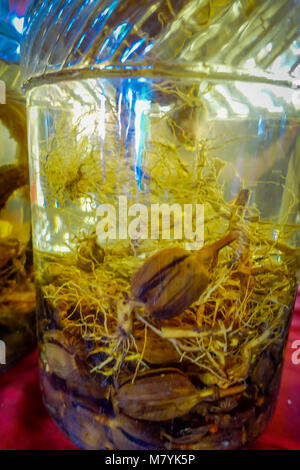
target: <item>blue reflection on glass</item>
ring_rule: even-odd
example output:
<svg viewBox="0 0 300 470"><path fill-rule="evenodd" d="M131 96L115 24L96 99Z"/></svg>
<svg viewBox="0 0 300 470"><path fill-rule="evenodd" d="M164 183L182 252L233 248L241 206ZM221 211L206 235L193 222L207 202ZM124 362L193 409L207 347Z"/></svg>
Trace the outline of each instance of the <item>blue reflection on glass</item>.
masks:
<svg viewBox="0 0 300 470"><path fill-rule="evenodd" d="M147 55L150 52L154 45L154 42L150 42L144 49L143 56Z"/></svg>
<svg viewBox="0 0 300 470"><path fill-rule="evenodd" d="M258 126L258 131L257 135L260 137L264 135L265 132L264 123L262 116L259 117Z"/></svg>
<svg viewBox="0 0 300 470"><path fill-rule="evenodd" d="M2 21L0 24L0 58L8 61L15 62L19 62L20 51L20 47L21 35L13 25Z"/></svg>
<svg viewBox="0 0 300 470"><path fill-rule="evenodd" d="M73 18L68 25L67 30L68 33L72 28L76 19L74 16Z"/></svg>
<svg viewBox="0 0 300 470"><path fill-rule="evenodd" d="M119 146L125 145L126 157L134 162L133 166L134 176L138 186L139 190L142 190L142 184L143 180L147 179L142 170L143 160L143 154L148 130L147 127L147 116L151 103L151 93L148 78L130 78L123 81L118 93L118 124Z"/></svg>
<svg viewBox="0 0 300 470"><path fill-rule="evenodd" d="M127 22L123 22L114 28L110 37L107 38L104 42L98 53L97 62L101 62L105 60L109 60L111 58L118 48L133 26Z"/></svg>
<svg viewBox="0 0 300 470"><path fill-rule="evenodd" d="M118 6L119 2L118 0L114 0L109 6L104 9L101 13L94 21L92 25L92 29L99 21L103 22L104 19L106 21L111 15L117 6Z"/></svg>
<svg viewBox="0 0 300 470"><path fill-rule="evenodd" d="M0 5L0 16L1 18L5 18L9 11L9 4L8 0L1 0Z"/></svg>
<svg viewBox="0 0 300 470"><path fill-rule="evenodd" d="M80 46L85 38L86 37L86 33L84 33L79 40L77 44L76 48L80 48Z"/></svg>
<svg viewBox="0 0 300 470"><path fill-rule="evenodd" d="M280 138L284 135L286 128L286 122L287 118L286 114L284 114L281 120L280 129Z"/></svg>
<svg viewBox="0 0 300 470"><path fill-rule="evenodd" d="M19 16L17 13L17 8L15 2L10 5L7 0L1 0L0 3L0 58L10 62L19 62L20 54L20 43L24 28L24 16ZM27 2L31 4L31 1Z"/></svg>
<svg viewBox="0 0 300 470"><path fill-rule="evenodd" d="M145 37L146 38L142 38L135 42L135 43L125 50L121 58L121 62L123 63L127 60L129 59L132 54L140 49L142 45L146 42L147 38Z"/></svg>

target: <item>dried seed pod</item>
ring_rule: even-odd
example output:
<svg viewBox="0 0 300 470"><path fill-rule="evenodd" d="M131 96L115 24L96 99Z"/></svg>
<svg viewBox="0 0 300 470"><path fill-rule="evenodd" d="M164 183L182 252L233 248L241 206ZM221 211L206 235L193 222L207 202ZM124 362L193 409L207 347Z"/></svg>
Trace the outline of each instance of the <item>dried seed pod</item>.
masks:
<svg viewBox="0 0 300 470"><path fill-rule="evenodd" d="M189 411L198 401L198 394L197 390L186 376L175 369L158 369L155 373L138 375L134 383L129 382L123 385L119 390L117 394L118 403L121 409L130 417L140 419L154 421L163 421L173 419L183 415Z"/></svg>
<svg viewBox="0 0 300 470"><path fill-rule="evenodd" d="M139 420L133 419L123 414L118 414L116 418L111 420L109 424L111 439L115 449L122 450L156 450L164 448L163 440L160 437L162 429L159 425L154 423L150 426L146 423Z"/></svg>
<svg viewBox="0 0 300 470"><path fill-rule="evenodd" d="M180 356L171 342L162 338L153 332L152 330L148 329L146 343L144 346L145 340L145 335L144 330L138 329L134 329L134 335L135 339L139 353L143 353L143 360L151 364L166 364L178 361Z"/></svg>
<svg viewBox="0 0 300 470"><path fill-rule="evenodd" d="M42 353L42 358L46 361L47 367L47 372L53 373L64 380L79 378L78 365L76 361L76 354L74 349L68 343L63 333L59 331L54 332L50 331L44 335L44 343Z"/></svg>
<svg viewBox="0 0 300 470"><path fill-rule="evenodd" d="M271 381L275 373L275 366L268 352L264 352L260 357L257 362L253 368L250 375L251 381L260 387L265 392L268 386Z"/></svg>
<svg viewBox="0 0 300 470"><path fill-rule="evenodd" d="M108 442L106 435L106 430L101 414L100 416L96 413L77 405L73 407L69 407L65 410L63 419L64 427L67 432L75 441L80 448L84 448L88 450L104 450Z"/></svg>
<svg viewBox="0 0 300 470"><path fill-rule="evenodd" d="M56 374L58 377L66 379L73 376L72 375L77 371L75 359L70 353L63 349L60 345L52 343L46 343L44 349L44 356L47 362L49 369L46 369Z"/></svg>
<svg viewBox="0 0 300 470"><path fill-rule="evenodd" d="M190 411L195 405L202 401L215 401L226 396L240 393L246 389L244 385L237 386L224 390L214 387L198 390L192 383L185 374L176 369L168 368L154 370L137 376L134 383L128 382L122 385L117 393L117 401L119 406L125 414L133 418L154 421L164 421L173 419L184 415Z"/></svg>
<svg viewBox="0 0 300 470"><path fill-rule="evenodd" d="M212 406L210 406L210 410L209 408L210 413L221 413L228 412L232 410L238 406L239 400L241 397L241 395L233 395L235 396L230 396L223 398L225 399L220 400Z"/></svg>
<svg viewBox="0 0 300 470"><path fill-rule="evenodd" d="M195 443L176 444L176 447L172 447L178 450L231 450L241 448L245 444L244 431L239 429L230 430L226 429L222 429L215 433L209 433L200 439Z"/></svg>
<svg viewBox="0 0 300 470"><path fill-rule="evenodd" d="M170 436L168 436L169 441L172 446L172 448L176 448L176 446L186 445L191 444L195 444L202 440L203 437L208 434L211 427L210 423L209 425L205 425L195 428L188 428L183 431L185 432L180 433L180 435L176 437Z"/></svg>
<svg viewBox="0 0 300 470"><path fill-rule="evenodd" d="M213 420L216 425L221 429L236 429L241 428L248 422L255 417L255 406L245 411L236 413L228 414L216 414L209 417L210 420Z"/></svg>
<svg viewBox="0 0 300 470"><path fill-rule="evenodd" d="M60 421L64 416L64 412L71 404L71 398L70 394L65 391L55 386L55 385L49 376L44 372L43 367L41 367L40 378L40 382L41 390L45 399L45 403L47 408L51 414L56 419ZM62 408L62 402L64 405Z"/></svg>
<svg viewBox="0 0 300 470"><path fill-rule="evenodd" d="M159 252L154 255L147 260L132 278L131 289L135 299L145 304L145 311L155 318L166 319L179 315L195 301L196 301L209 284L211 270L216 262L219 250L233 242L236 238L235 234L231 233L220 240L203 248L197 253L193 254L181 248L177 247L166 249Z"/></svg>

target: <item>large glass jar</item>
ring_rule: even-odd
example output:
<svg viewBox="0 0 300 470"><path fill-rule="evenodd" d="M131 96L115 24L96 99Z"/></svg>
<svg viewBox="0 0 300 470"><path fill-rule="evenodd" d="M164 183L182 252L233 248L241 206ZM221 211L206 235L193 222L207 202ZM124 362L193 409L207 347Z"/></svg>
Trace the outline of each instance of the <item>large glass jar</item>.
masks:
<svg viewBox="0 0 300 470"><path fill-rule="evenodd" d="M82 449L235 449L245 447L263 432L273 413L279 389L283 358L298 283L299 135L299 91L293 77L283 77L261 70L178 60L182 47L195 52L194 33L222 21L232 22L238 6L247 2L218 2L219 8L207 11L207 2L148 2L74 2L39 2L30 14L23 59L28 105L33 235L38 304L41 385L46 406L58 426ZM245 8L242 24L250 13Z"/></svg>
<svg viewBox="0 0 300 470"><path fill-rule="evenodd" d="M0 91L1 95L0 114L0 137L1 141L0 156L0 333L1 349L0 374L35 347L35 291L33 281L33 264L32 257L28 157L25 98L21 91L20 68L18 64L20 52L20 44L21 34L9 20L17 20L16 24L21 31L21 18L10 15L8 2L1 2L0 17Z"/></svg>

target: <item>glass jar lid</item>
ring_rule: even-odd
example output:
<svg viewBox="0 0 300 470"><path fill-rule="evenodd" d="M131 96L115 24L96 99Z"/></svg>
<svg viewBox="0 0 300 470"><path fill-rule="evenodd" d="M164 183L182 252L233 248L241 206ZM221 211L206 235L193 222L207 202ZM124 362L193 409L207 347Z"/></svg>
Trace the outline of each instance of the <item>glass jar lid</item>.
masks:
<svg viewBox="0 0 300 470"><path fill-rule="evenodd" d="M272 72L278 77L288 72L300 77L300 69L297 59L300 47L298 18L300 13L300 3L292 0L282 0L275 2L270 0L145 0L138 2L132 0L36 0L28 12L25 36L23 43L22 62L24 81L42 77L48 74L75 73L82 70L114 70L134 67L150 68L160 63L166 72L166 65L179 68L188 64L209 64L214 66L221 64L229 67L246 69L250 73L255 69Z"/></svg>

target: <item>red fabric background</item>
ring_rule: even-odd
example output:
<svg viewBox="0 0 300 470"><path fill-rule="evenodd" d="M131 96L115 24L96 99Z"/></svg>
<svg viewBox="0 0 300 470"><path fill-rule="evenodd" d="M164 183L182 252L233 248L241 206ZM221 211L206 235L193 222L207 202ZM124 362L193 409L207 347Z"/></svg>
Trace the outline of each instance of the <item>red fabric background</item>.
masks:
<svg viewBox="0 0 300 470"><path fill-rule="evenodd" d="M0 377L0 450L67 450L75 448L62 434L47 414L42 402L38 381L37 354L35 351L14 368ZM300 365L293 364L292 356L295 351L292 347L293 342L300 339L300 296L298 296L289 337L280 395L278 405L273 419L264 435L253 445L252 449L268 450L279 449L300 450Z"/></svg>

